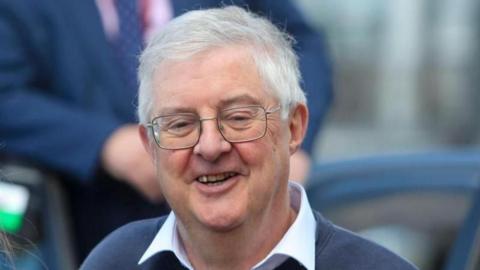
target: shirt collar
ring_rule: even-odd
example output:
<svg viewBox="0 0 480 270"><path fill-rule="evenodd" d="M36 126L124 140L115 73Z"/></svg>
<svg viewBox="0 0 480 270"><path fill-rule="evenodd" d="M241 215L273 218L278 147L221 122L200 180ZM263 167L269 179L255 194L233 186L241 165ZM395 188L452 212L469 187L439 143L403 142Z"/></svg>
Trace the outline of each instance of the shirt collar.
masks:
<svg viewBox="0 0 480 270"><path fill-rule="evenodd" d="M315 240L316 222L304 189L300 184L289 181L289 190L291 206L297 213L297 217L278 244L274 248L263 260L252 268L256 270L271 269L277 266L290 257L302 264L307 269L315 269ZM186 255L178 235L176 227L176 219L175 215L172 211L137 264L141 264L156 253L169 251L174 253L181 263L189 269L193 269Z"/></svg>
<svg viewBox="0 0 480 270"><path fill-rule="evenodd" d="M176 221L176 217L173 211L171 211L164 223L145 252L137 264L141 264L154 255L161 252L165 252L169 251L173 252L180 262L184 265L189 269L193 269L186 255L183 247L179 238Z"/></svg>

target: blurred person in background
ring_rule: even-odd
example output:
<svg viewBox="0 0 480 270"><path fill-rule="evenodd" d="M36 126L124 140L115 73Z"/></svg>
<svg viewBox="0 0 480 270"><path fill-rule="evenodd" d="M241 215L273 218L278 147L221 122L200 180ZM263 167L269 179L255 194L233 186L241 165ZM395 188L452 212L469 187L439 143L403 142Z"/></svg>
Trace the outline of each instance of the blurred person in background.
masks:
<svg viewBox="0 0 480 270"><path fill-rule="evenodd" d="M143 143L156 167L158 181L172 210L170 216L133 222L114 232L98 245L87 258L81 269L284 269L314 269L371 270L380 269L415 270L413 266L387 250L360 237L333 225L310 207L304 188L299 184L289 181L290 158L299 148L307 130L308 114L305 96L300 86L297 60L288 37L267 20L239 8L231 6L223 8L191 11L171 21L148 45L140 58L139 119L141 124L139 128Z"/></svg>
<svg viewBox="0 0 480 270"><path fill-rule="evenodd" d="M0 155L3 160L26 162L54 172L63 180L72 217L75 247L79 261L101 239L115 228L132 220L162 215L169 209L163 200L162 191L155 179L155 171L137 133L135 110L137 57L145 40L172 18L194 8L205 8L219 5L221 1L143 1L121 0L74 1L64 0L0 0L0 141L3 146ZM297 8L289 1L228 1L265 15L294 36L300 60L300 67L309 101L311 121L303 147L292 160L292 178L301 181L307 174L315 136L320 127L331 99L331 72L322 37L307 25Z"/></svg>

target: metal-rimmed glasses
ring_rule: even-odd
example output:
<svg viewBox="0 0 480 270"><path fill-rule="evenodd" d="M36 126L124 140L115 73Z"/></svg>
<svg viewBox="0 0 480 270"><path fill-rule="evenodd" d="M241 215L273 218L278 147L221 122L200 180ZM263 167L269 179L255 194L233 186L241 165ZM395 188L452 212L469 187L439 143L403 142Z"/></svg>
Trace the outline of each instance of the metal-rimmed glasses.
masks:
<svg viewBox="0 0 480 270"><path fill-rule="evenodd" d="M155 141L158 146L163 149L172 150L186 149L194 146L198 143L202 129L202 122L208 120L216 120L218 129L225 140L231 143L236 143L247 142L259 139L265 136L267 128L267 123L268 115L280 110L280 105L268 111L264 107L257 105L250 105L239 107L225 109L218 112L216 117L204 118L200 118L196 113L182 113L158 116L154 118L145 126L151 130Z"/></svg>

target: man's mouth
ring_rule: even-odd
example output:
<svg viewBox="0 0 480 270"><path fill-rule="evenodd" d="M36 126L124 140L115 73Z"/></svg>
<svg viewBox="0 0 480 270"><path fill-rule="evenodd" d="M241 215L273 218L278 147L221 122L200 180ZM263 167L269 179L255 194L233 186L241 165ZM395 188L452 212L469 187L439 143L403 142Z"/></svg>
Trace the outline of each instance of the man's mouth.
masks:
<svg viewBox="0 0 480 270"><path fill-rule="evenodd" d="M227 173L223 173L211 175L204 175L197 178L196 181L197 181L203 184L210 185L217 185L222 183L234 176L238 174L237 173L231 172L225 172Z"/></svg>

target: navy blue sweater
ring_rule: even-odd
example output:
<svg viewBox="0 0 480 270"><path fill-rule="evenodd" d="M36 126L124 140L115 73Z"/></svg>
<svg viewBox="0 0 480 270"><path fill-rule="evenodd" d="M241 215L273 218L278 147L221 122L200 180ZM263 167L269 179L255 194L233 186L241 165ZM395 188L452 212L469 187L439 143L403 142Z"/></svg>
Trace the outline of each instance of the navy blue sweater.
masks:
<svg viewBox="0 0 480 270"><path fill-rule="evenodd" d="M378 270L382 269L395 270L415 270L414 266L382 247L335 225L323 218L318 212L314 212L317 223L316 238L316 270ZM112 269L120 270L125 269L185 269L172 252L161 252L151 257L142 264L138 265L139 260L150 244L167 217L139 221L128 224L116 230L103 240L90 254L84 262L80 269L85 270ZM276 269L306 269L293 259L289 259Z"/></svg>

